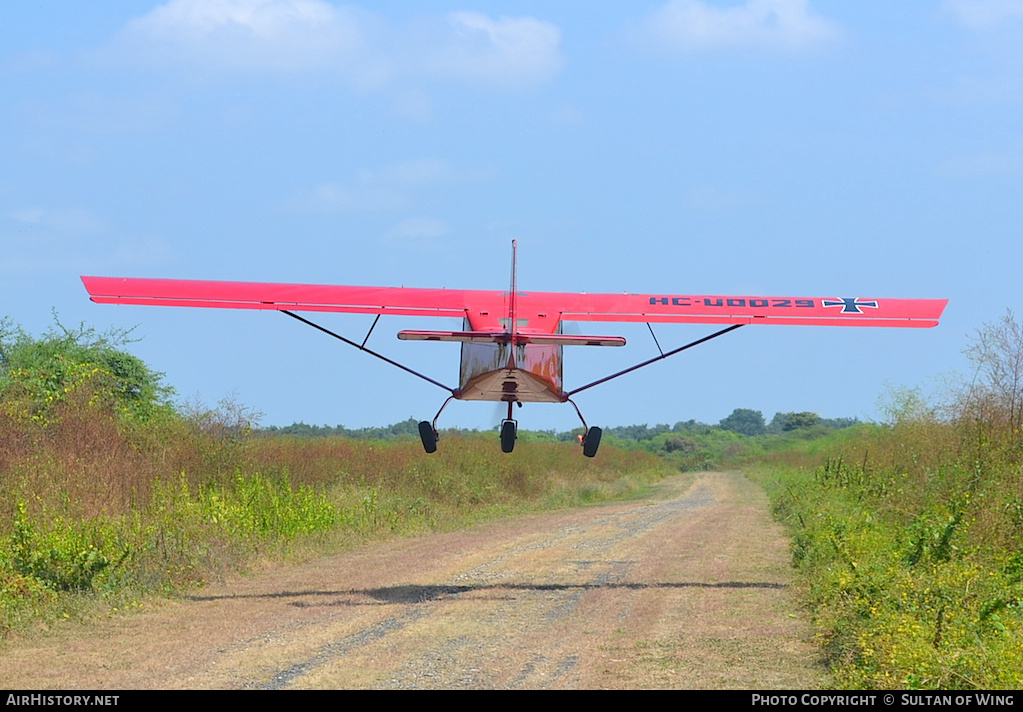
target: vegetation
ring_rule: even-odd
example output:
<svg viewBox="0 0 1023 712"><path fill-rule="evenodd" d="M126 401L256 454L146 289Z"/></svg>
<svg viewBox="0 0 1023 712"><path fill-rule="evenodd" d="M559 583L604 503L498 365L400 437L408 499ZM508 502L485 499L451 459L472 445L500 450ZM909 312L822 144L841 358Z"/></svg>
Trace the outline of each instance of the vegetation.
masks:
<svg viewBox="0 0 1023 712"><path fill-rule="evenodd" d="M749 409L735 409L732 413L720 422L719 425L722 429L731 431L750 436L760 435L766 432L766 425L761 411Z"/></svg>
<svg viewBox="0 0 1023 712"><path fill-rule="evenodd" d="M860 427L831 438L825 463L815 468L774 467L763 477L779 513L794 529L793 557L839 686L854 688L986 689L1023 687L1023 446L1019 410L1023 397L1023 332L1011 315L980 330L967 352L978 369L970 385L955 388L943 404L929 405L914 390L897 392L889 409L893 420L886 426Z"/></svg>
<svg viewBox="0 0 1023 712"><path fill-rule="evenodd" d="M213 408L197 403L174 406L162 377L122 350L130 334L56 327L38 339L0 321L0 507L10 515L0 520L0 636L38 621L80 615L97 602L122 609L143 605L146 592L173 593L261 560L329 551L372 537L454 528L500 514L585 503L625 495L672 471L744 466L769 489L777 514L793 528L793 561L838 686L854 688L1017 688L1023 685L1023 360L1023 330L1011 315L978 331L967 351L978 371L969 384L953 388L942 403L928 403L914 389L894 392L884 426L824 419L814 413L777 413L768 424L758 410L738 409L715 426L691 421L606 428L599 458L580 458L574 432L524 432L512 458L497 452L492 433L449 430L437 455L423 458L414 420L383 428L354 430L303 425L259 430L254 413L229 398Z"/></svg>
<svg viewBox="0 0 1023 712"><path fill-rule="evenodd" d="M6 414L46 424L56 407L86 391L91 399L106 399L106 405L117 410L121 417L130 420L148 420L167 408L173 391L162 384L162 375L151 371L140 359L123 351L123 346L131 342L130 331L117 331L101 334L83 325L76 329L68 329L55 318L56 326L40 339L35 339L6 319L0 320L0 386Z"/></svg>
<svg viewBox="0 0 1023 712"><path fill-rule="evenodd" d="M558 442L520 442L513 458L501 455L491 437L451 432L438 455L425 459L419 441L268 435L253 429L255 414L229 398L213 408L196 402L174 407L162 377L122 350L129 335L58 326L37 340L3 321L0 332L0 492L0 637L36 622L81 615L97 604L122 610L143 604L146 592L169 593L192 587L256 561L333 550L367 538L455 527L501 514L592 502L628 494L671 471L652 454L607 447L595 461L580 456L577 445Z"/></svg>
<svg viewBox="0 0 1023 712"><path fill-rule="evenodd" d="M647 452L662 457L674 468L684 471L705 471L727 467L734 467L768 453L788 451L804 442L817 440L836 430L852 427L859 422L853 418L824 419L815 413L777 413L767 426L760 411L737 409L715 426L693 420L676 422L674 426L666 424L604 427L602 443L620 449ZM284 435L313 438L344 437L349 439L418 442L418 421L411 419L385 427L350 429L343 426L311 426L304 423L297 423L284 427L271 427L257 432L270 436ZM564 432L519 430L519 443L576 443L583 430L579 428ZM441 433L444 438L473 438L482 435L477 431L449 429Z"/></svg>

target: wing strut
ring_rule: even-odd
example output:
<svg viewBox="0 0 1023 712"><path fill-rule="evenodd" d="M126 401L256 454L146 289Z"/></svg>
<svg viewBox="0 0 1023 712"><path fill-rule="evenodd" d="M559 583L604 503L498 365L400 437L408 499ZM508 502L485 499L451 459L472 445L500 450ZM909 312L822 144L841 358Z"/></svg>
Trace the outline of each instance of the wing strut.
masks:
<svg viewBox="0 0 1023 712"><path fill-rule="evenodd" d="M359 348L365 351L365 346L379 320L381 315L377 314L367 334Z"/></svg>
<svg viewBox="0 0 1023 712"><path fill-rule="evenodd" d="M643 362L565 393L564 395L568 398L580 392L618 377L629 373L643 367L664 359L688 349L735 330L746 324L734 324L724 329L680 347Z"/></svg>
<svg viewBox="0 0 1023 712"><path fill-rule="evenodd" d="M380 359L449 392L453 397L457 391L437 381L414 370L388 358L364 346L365 342L361 345L342 336L324 327L302 317L288 310L279 310L283 313L364 352Z"/></svg>
<svg viewBox="0 0 1023 712"><path fill-rule="evenodd" d="M653 331L652 326L648 321L646 325L647 325L655 344L663 357L664 353L662 349L656 336Z"/></svg>

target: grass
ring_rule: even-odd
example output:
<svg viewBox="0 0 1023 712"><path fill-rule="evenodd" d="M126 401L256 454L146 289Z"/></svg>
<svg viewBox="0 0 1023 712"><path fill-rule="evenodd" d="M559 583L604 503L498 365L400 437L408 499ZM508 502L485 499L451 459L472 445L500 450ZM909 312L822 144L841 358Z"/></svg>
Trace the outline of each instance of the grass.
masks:
<svg viewBox="0 0 1023 712"><path fill-rule="evenodd" d="M9 411L0 412L0 507L10 515L0 522L0 636L90 611L98 602L103 610L136 608L151 593L172 594L246 568L254 562L335 551L366 539L459 528L484 519L530 511L575 506L625 496L666 475L672 470L652 454L604 448L597 459L583 458L576 444L522 441L511 456L502 454L491 436L448 437L437 454L427 457L418 442L379 442L338 438L254 437L239 428L201 427L169 412L145 422L125 420L101 401L83 393L54 404L44 420Z"/></svg>
<svg viewBox="0 0 1023 712"><path fill-rule="evenodd" d="M583 505L631 495L657 479L695 462L743 463L770 494L777 514L793 528L793 563L839 687L874 689L997 689L1023 686L1023 451L1017 434L975 423L916 418L891 427L857 426L818 439L795 433L783 438L716 437L705 449L664 455L605 446L597 459L582 458L575 443L521 442L510 457L499 452L492 435L448 435L437 454L425 457L418 442L251 436L242 428L208 427L166 411L146 421L127 419L85 390L53 405L42 420L13 409L0 410L0 505L11 515L0 523L0 636L88 614L141 607L149 594L172 595L263 561L335 551L367 539L455 529L486 519L537 510Z"/></svg>
<svg viewBox="0 0 1023 712"><path fill-rule="evenodd" d="M1023 395L1023 329L998 327L1012 339L982 341L979 386L963 392L943 413L907 398L894 409L894 426L855 426L826 435L809 427L780 436L747 437L716 429L665 432L636 444L607 437L598 459L582 458L577 445L525 437L510 457L498 453L494 436L448 435L437 454L426 457L417 442L251 436L244 417L219 418L208 410L187 417L161 402L159 376L113 349L109 338L66 329L38 343L0 322L0 492L0 597L0 637L101 608L106 611L138 608L150 594L173 594L259 562L332 551L372 538L454 529L485 519L529 511L574 506L627 496L673 471L743 465L770 494L776 514L793 528L793 561L838 687L871 689L990 689L1023 687Z"/></svg>
<svg viewBox="0 0 1023 712"><path fill-rule="evenodd" d="M1018 505L1023 479L1018 443L1010 432L1000 439L978 438L975 424L923 419L888 427L864 427L831 442L823 464L813 468L762 465L755 474L771 494L776 513L793 528L793 562L800 574L804 597L814 614L820 642L828 654L838 687L861 689L1015 689L1023 685L1023 522Z"/></svg>

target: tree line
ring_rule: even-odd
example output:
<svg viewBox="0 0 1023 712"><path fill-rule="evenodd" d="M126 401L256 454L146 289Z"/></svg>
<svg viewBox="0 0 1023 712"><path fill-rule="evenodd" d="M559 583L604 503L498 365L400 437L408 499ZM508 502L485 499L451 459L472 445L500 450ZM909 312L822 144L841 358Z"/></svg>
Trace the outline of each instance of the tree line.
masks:
<svg viewBox="0 0 1023 712"><path fill-rule="evenodd" d="M861 422L855 418L824 418L813 412L777 412L768 423L760 410L737 408L716 424L709 424L691 419L670 424L643 424L607 427L603 432L621 440L646 441L667 433L684 434L701 433L713 430L724 430L748 436L788 433L794 431L815 428L834 430L850 427ZM350 428L340 425L311 425L300 421L287 426L269 426L256 431L266 435L283 435L305 437L345 437L355 439L390 440L418 438L418 421L412 417L404 421L385 426ZM582 429L577 428L569 431L537 431L532 434L544 440L574 441ZM477 431L450 427L446 432L466 434Z"/></svg>

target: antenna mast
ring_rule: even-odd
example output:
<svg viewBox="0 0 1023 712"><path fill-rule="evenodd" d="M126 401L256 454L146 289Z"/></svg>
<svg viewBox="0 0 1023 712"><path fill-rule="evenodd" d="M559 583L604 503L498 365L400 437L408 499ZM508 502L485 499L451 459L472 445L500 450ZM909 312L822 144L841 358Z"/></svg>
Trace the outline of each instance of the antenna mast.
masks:
<svg viewBox="0 0 1023 712"><path fill-rule="evenodd" d="M515 346L517 329L516 314L517 282L517 240L512 239L512 244L513 256L512 261L511 280L509 304L509 331L511 335L511 343Z"/></svg>

